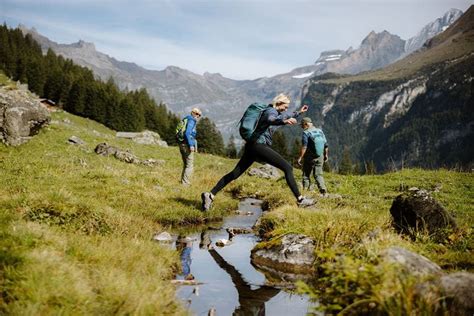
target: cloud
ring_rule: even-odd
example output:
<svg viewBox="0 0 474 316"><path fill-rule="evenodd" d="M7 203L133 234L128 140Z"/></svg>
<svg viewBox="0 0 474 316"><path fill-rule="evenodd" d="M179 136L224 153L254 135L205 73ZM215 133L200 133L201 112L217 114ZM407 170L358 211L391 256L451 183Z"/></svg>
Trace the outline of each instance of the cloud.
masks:
<svg viewBox="0 0 474 316"><path fill-rule="evenodd" d="M41 34L49 36L41 30L61 30L62 34L61 38L68 38L72 40L59 43L69 43L81 39L95 44L97 50L122 61L134 62L147 68L162 69L170 65L178 66L200 74L207 72L216 73L218 72L227 77L235 79L251 79L264 76L269 76L285 72L293 68L293 65L269 61L256 57L245 57L214 51L211 46L209 49L198 48L181 43L168 40L155 35L147 35L129 28L117 29L109 29L97 28L94 24L86 25L79 23L58 21L48 19L40 15L30 14L24 15L17 12L11 12L10 17L17 18L27 18L31 25L36 27ZM50 39L58 42L58 38L50 37ZM87 34L79 37L78 34Z"/></svg>
<svg viewBox="0 0 474 316"><path fill-rule="evenodd" d="M0 16L10 23L20 23L37 28L40 33L59 43L69 43L82 39L94 43L98 50L118 59L160 69L168 65L175 65L198 73L209 72L219 72L228 77L252 79L258 77L275 75L314 62L323 50L358 47L362 39L372 30L379 32L385 29L406 39L417 33L422 26L438 17L452 6L466 9L470 2L465 0L432 0L428 7L425 0L317 0L169 0L41 0L0 0ZM398 19L388 19L387 15L402 17Z"/></svg>

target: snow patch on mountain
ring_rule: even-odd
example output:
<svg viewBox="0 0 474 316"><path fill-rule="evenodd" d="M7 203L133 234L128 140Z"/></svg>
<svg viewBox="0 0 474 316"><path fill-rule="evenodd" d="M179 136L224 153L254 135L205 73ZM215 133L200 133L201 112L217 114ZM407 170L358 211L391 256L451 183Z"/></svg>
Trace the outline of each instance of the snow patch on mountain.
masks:
<svg viewBox="0 0 474 316"><path fill-rule="evenodd" d="M312 71L312 72L300 74L301 75L296 75L292 76L292 78L299 79L310 77L312 74L313 76L314 71Z"/></svg>

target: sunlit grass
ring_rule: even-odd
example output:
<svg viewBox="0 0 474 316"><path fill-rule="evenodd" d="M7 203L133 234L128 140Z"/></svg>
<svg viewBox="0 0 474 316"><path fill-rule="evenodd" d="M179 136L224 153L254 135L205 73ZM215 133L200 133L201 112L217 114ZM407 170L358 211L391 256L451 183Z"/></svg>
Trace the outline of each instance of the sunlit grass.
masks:
<svg viewBox="0 0 474 316"><path fill-rule="evenodd" d="M95 122L62 112L53 113L53 122L29 142L19 147L0 146L0 312L20 315L31 314L184 314L184 310L174 296L174 289L168 282L179 268L177 253L152 242L152 236L173 226L179 227L216 221L237 209L238 197L256 196L267 201L270 209L263 217L272 227L267 237L293 232L309 235L316 240L318 255L323 256L326 251L349 254L364 263L371 262L383 248L393 245L399 245L420 253L448 269L472 268L472 237L474 193L472 175L448 171L405 170L390 174L371 176L347 176L325 174L329 192L342 194L342 199L319 199L315 210L299 210L283 177L277 181L260 179L244 175L217 195L213 209L208 213L199 212L201 192L210 190L217 180L233 168L237 161L197 153L192 187L182 187L179 181L182 165L178 149L136 144L128 140L117 139L114 132ZM393 200L401 191L412 186L438 191L432 194L451 212L455 214L461 230L460 235L454 235L449 244L441 245L421 236L419 240L413 241L397 234L391 229L389 209ZM165 160L163 164L153 167L127 164L114 158L96 155L93 150L101 142L132 151L139 159ZM75 134L87 143L81 146L69 145L67 139ZM296 177L301 181L301 171L295 170Z"/></svg>

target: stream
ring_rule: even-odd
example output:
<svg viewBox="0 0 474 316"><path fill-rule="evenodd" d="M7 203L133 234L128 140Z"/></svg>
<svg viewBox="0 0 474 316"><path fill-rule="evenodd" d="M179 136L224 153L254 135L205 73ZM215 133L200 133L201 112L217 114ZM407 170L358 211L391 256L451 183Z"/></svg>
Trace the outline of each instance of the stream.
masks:
<svg viewBox="0 0 474 316"><path fill-rule="evenodd" d="M179 237L175 247L180 251L184 273L176 276L176 279L185 279L186 275L192 274L198 285L180 285L177 290L177 296L191 313L195 315L209 315L211 308L216 315L305 315L311 311L311 303L307 296L292 293L288 290L267 285L265 275L257 270L250 262L250 252L259 240L254 234L238 234L233 237L231 243L223 247L216 246L216 241L223 239L230 239L226 227L251 228L262 213L260 200L246 198L239 203L239 209L243 214L226 217L221 227ZM245 215L249 211L253 215Z"/></svg>

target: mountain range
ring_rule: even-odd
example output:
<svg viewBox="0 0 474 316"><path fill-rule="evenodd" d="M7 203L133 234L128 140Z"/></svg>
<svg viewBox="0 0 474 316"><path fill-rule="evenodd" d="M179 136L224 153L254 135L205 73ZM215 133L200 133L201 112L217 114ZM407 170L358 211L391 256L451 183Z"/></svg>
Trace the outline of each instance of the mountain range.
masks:
<svg viewBox="0 0 474 316"><path fill-rule="evenodd" d="M422 47L426 40L443 31L463 13L459 10L453 8L440 18L427 25L415 36L406 41L386 31L378 33L370 32L357 49L323 51L314 64L299 67L283 74L251 80L235 80L223 77L220 73L206 73L202 75L174 66L169 66L160 71L148 70L133 63L120 61L96 50L94 44L81 41L71 44L59 44L39 34L36 30L20 25L21 30L32 35L45 52L51 48L54 52L72 60L76 63L92 70L96 76L104 80L112 77L120 88L132 90L145 88L156 101L165 103L171 110L178 114L184 114L194 107L201 107L205 115L212 119L226 138L236 133L236 127L244 108L254 101L269 102L277 93L286 92L295 101L294 105L299 106L302 87L309 78L328 72L352 74L381 68Z"/></svg>
<svg viewBox="0 0 474 316"><path fill-rule="evenodd" d="M474 68L474 6L471 6L463 15L442 32L426 41L423 46L404 58L379 69L352 75L329 74L313 77L303 86L303 101L310 105L309 116L322 125L330 144L331 154L336 165L340 162L345 151L358 161L375 162L379 170L395 169L414 166L428 168L446 167L472 169L474 162L474 105L473 90ZM438 21L432 25L440 25Z"/></svg>

